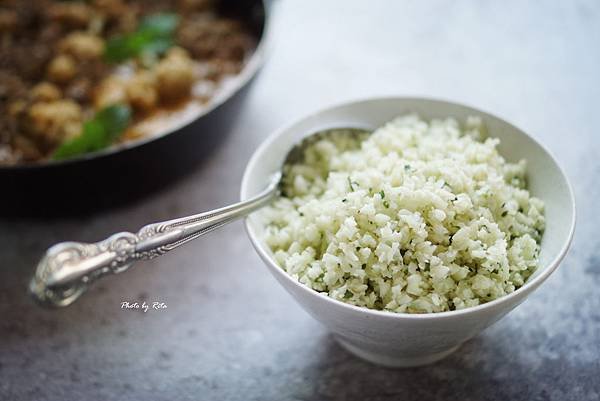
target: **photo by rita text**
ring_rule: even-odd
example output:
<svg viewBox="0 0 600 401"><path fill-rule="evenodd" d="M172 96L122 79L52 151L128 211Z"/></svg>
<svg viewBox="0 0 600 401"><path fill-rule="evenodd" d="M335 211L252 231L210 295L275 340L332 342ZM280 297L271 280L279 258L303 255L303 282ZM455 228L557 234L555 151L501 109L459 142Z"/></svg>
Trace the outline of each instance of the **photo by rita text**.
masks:
<svg viewBox="0 0 600 401"><path fill-rule="evenodd" d="M140 310L145 313L151 310L162 310L167 309L167 304L164 302L155 301L151 302L144 301L140 302L136 302L122 301L120 305L121 305L121 309L128 310Z"/></svg>

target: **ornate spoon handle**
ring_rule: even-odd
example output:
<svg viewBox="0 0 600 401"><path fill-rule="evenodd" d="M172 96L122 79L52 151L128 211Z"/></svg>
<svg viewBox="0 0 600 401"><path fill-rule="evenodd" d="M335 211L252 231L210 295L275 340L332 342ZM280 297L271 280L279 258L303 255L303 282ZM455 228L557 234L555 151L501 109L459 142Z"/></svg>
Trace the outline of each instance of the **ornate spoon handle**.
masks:
<svg viewBox="0 0 600 401"><path fill-rule="evenodd" d="M277 194L280 174L276 174L266 189L255 197L223 208L182 218L146 225L136 233L125 232L117 233L102 241L96 243L62 242L51 247L37 266L36 272L30 284L30 291L36 301L46 306L63 307L71 304L81 295L93 281L105 275L121 273L129 268L134 262L157 257L232 221L245 216L271 202Z"/></svg>

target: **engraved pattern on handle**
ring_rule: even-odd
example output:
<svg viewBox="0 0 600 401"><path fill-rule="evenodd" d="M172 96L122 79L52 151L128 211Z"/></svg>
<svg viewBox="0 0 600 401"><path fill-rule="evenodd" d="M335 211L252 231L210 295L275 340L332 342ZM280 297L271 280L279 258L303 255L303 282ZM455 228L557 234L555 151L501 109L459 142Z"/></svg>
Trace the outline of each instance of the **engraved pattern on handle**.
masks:
<svg viewBox="0 0 600 401"><path fill-rule="evenodd" d="M49 249L38 265L30 284L30 291L36 301L46 306L62 307L69 305L82 295L91 283L105 275L123 273L136 261L155 258L232 221L245 216L272 201L278 193L278 187L281 176L279 172L272 179L268 187L254 198L212 211L172 220L146 225L135 234L128 232L117 233L102 241L90 244L74 242L66 242L55 245Z"/></svg>

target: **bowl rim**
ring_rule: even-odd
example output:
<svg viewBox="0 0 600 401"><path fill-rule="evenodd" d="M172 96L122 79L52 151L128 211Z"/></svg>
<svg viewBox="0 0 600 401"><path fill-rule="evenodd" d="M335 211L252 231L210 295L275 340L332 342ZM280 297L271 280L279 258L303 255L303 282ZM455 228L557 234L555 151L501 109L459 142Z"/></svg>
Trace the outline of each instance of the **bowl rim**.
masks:
<svg viewBox="0 0 600 401"><path fill-rule="evenodd" d="M262 6L264 13L261 33L257 38L256 46L247 58L241 71L234 76L231 84L225 86L223 91L219 95L212 98L208 105L189 117L181 120L168 129L162 131L155 135L146 136L129 141L117 144L95 151L64 159L56 160L51 159L37 162L23 163L8 165L0 165L0 171L35 170L66 166L98 159L141 147L175 133L189 126L199 119L209 114L227 102L245 87L257 75L260 68L264 65L273 45L274 36L272 10L267 0L256 0Z"/></svg>
<svg viewBox="0 0 600 401"><path fill-rule="evenodd" d="M335 109L361 103L367 103L375 101L421 101L441 103L468 109L472 111L498 120L526 136L545 152L549 158L554 164L566 183L571 207L572 218L569 226L567 239L554 259L536 276L529 280L522 286L516 290L492 301L475 306L453 311L436 312L419 314L401 313L382 310L376 310L350 304L331 298L327 294L316 291L301 283L285 272L274 260L267 250L266 246L251 226L248 217L244 220L245 230L254 248L264 262L270 265L272 273L291 283L309 296L315 296L325 302L352 312L361 313L384 318L414 320L448 319L493 309L523 294L524 297L541 285L558 267L566 255L572 242L576 224L576 209L575 198L572 186L564 170L550 150L535 138L505 119L481 109L462 103L446 99L420 96L372 96L352 99L322 107L287 124L271 133L259 146L253 153L246 166L241 183L240 196L242 200L248 198L248 187L251 173L259 162L259 156L266 152L278 138L298 124L310 119L316 119L318 115L329 112Z"/></svg>

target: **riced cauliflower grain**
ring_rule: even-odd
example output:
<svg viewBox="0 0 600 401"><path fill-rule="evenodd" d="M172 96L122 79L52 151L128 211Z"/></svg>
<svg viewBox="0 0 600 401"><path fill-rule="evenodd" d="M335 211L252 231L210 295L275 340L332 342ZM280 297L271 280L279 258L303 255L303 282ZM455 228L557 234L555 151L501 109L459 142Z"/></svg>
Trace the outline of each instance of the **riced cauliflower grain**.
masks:
<svg viewBox="0 0 600 401"><path fill-rule="evenodd" d="M261 213L265 223L265 239L277 262L285 271L304 285L344 302L373 309L410 313L424 313L457 310L485 303L512 292L524 284L537 267L540 240L544 229L544 203L527 192L525 178L525 161L513 164L507 163L497 151L498 139L486 138L480 118L470 117L461 127L455 119L424 121L415 115L406 115L391 121L368 136L350 136L343 132L331 131L306 147L303 162L285 167L284 195Z"/></svg>

